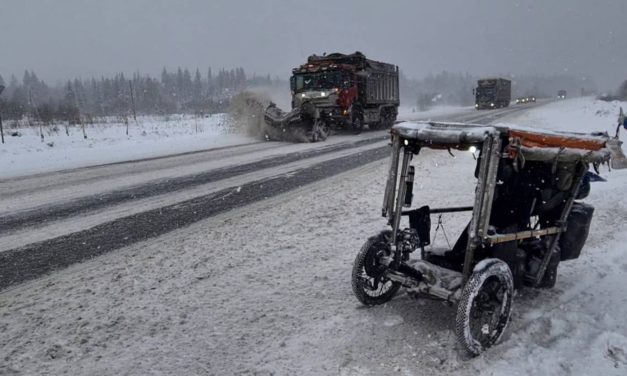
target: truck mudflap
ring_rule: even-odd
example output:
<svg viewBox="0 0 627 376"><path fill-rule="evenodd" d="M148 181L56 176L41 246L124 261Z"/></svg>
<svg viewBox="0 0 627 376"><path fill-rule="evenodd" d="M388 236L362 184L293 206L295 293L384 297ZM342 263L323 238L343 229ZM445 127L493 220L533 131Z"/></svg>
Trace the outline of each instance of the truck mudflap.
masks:
<svg viewBox="0 0 627 376"><path fill-rule="evenodd" d="M264 120L266 124L264 138L267 140L284 141L301 142L312 142L323 141L329 136L329 128L325 123L306 111L301 110L307 106L295 108L289 112L284 112L272 102L266 109L264 115Z"/></svg>

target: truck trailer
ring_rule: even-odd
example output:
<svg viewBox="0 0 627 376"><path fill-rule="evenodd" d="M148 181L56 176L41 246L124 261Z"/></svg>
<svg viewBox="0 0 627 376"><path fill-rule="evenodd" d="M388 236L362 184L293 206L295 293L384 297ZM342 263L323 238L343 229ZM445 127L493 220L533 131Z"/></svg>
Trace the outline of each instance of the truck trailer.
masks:
<svg viewBox="0 0 627 376"><path fill-rule="evenodd" d="M509 106L511 99L511 81L503 78L489 78L487 79L482 79L478 80L476 89L474 90L475 94L475 107L477 110L486 109L493 109L507 107Z"/></svg>

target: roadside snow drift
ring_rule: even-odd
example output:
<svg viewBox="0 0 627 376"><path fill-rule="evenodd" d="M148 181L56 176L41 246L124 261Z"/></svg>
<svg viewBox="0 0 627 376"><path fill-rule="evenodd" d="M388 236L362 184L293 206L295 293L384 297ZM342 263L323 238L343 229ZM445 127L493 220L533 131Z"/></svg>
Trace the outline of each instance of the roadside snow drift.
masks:
<svg viewBox="0 0 627 376"><path fill-rule="evenodd" d="M154 116L140 116L136 124L133 119L128 119L128 135L126 135L126 125L121 119L111 118L108 122L85 126L87 136L85 140L80 126L70 126L67 135L64 125L60 125L43 127L44 141L41 141L39 127L22 127L15 129L5 129L5 144L0 144L0 179L109 163L156 157L257 141L251 137L234 132L225 114L215 114L210 116L200 117L188 115Z"/></svg>

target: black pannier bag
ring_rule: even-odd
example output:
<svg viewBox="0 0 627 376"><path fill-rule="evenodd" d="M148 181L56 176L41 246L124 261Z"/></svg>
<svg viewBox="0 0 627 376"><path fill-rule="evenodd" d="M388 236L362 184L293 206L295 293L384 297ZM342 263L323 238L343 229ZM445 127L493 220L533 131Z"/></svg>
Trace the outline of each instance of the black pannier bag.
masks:
<svg viewBox="0 0 627 376"><path fill-rule="evenodd" d="M414 210L409 213L409 218L410 228L416 229L419 239L419 246L423 247L430 244L430 231L431 227L430 212L430 206L423 206L419 208Z"/></svg>
<svg viewBox="0 0 627 376"><path fill-rule="evenodd" d="M594 210L593 206L583 203L575 202L567 219L567 231L561 235L559 243L561 254L561 260L564 261L578 258L584 245L588 236L590 226Z"/></svg>

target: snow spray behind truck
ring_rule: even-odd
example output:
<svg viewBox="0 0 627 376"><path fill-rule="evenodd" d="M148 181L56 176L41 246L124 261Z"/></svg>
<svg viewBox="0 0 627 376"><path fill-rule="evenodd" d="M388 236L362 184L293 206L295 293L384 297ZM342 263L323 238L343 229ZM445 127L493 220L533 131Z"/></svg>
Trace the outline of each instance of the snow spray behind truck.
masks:
<svg viewBox="0 0 627 376"><path fill-rule="evenodd" d="M367 125L369 129L386 129L393 125L397 117L399 102L399 75L398 66L368 59L360 51L352 54L334 53L320 56L312 55L308 57L307 62L293 69L290 81L292 97L292 110L286 113L272 104L266 109L264 117L268 130L265 135L267 139L284 140L305 140L311 142L325 140L333 129L343 129L361 131Z"/></svg>
<svg viewBox="0 0 627 376"><path fill-rule="evenodd" d="M488 79L480 79L477 83L477 87L474 91L475 97L475 108L479 110L482 109L495 109L509 106L511 99L511 81L506 79L498 78L490 78Z"/></svg>

